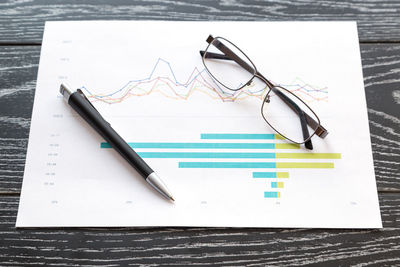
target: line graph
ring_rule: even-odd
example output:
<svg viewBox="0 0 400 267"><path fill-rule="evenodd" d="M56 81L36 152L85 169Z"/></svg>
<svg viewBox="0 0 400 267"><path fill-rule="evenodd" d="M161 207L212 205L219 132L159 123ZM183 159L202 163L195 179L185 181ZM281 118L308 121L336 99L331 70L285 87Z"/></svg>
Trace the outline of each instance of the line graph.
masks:
<svg viewBox="0 0 400 267"><path fill-rule="evenodd" d="M195 94L202 94L214 100L225 102L232 102L239 101L251 98L255 98L261 101L268 90L263 86L258 88L253 84L238 91L230 91L222 87L211 78L205 69L201 69L194 67L187 79L183 82L178 80L170 62L159 57L151 71L147 77L139 79L130 80L118 89L107 93L95 93L84 85L80 88L87 93L92 102L103 102L109 104L117 104L133 97L144 97L153 94L158 94L166 98L174 100L188 100ZM328 102L328 91L327 87L320 87L311 85L296 77L293 81L287 84L279 84L296 94L308 103L316 101L324 102ZM158 74L162 64L168 69L167 73Z"/></svg>

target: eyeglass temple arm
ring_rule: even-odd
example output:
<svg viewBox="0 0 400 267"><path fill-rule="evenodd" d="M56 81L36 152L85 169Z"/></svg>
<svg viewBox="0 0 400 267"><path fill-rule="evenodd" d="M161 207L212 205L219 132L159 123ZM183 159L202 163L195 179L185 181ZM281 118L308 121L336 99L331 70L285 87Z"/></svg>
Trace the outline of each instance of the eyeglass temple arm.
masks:
<svg viewBox="0 0 400 267"><path fill-rule="evenodd" d="M277 96L281 98L294 112L298 114L300 121L304 140L307 140L304 144L306 148L312 150L313 148L312 142L310 138L310 136L307 125L307 121L306 116L308 116L296 103L274 87L270 89L273 90Z"/></svg>
<svg viewBox="0 0 400 267"><path fill-rule="evenodd" d="M308 129L306 120L305 115L305 114L302 110L300 115L300 117L299 115L302 131L302 132L304 140L307 140L304 144L307 149L312 150L313 150L313 146Z"/></svg>
<svg viewBox="0 0 400 267"><path fill-rule="evenodd" d="M316 133L319 137L324 138L327 136L328 132L323 126L318 124L314 119L307 114L308 113L303 112L306 119L307 124L310 125L311 128L316 129ZM234 60L230 57L224 54L213 53L211 52L207 52L206 57L209 58L228 60ZM279 90L274 89L274 85L260 73L256 70L256 76L260 77L265 83L266 81L267 86L276 92ZM254 73L254 68L253 68L247 64L247 63L240 59L243 63L241 64L235 60L241 66L251 73ZM202 57L203 57L205 53L206 52L201 50L200 53ZM281 98L287 98L283 93L280 97ZM292 106L289 105L292 109L293 110ZM294 102L293 104L297 106Z"/></svg>
<svg viewBox="0 0 400 267"><path fill-rule="evenodd" d="M292 100L280 91L275 88L275 86L271 87L270 87L273 92L283 101L287 104L289 108L293 110L296 114L297 113L300 119L304 140L308 139L310 137L309 132L307 127L307 123L312 129L316 129L316 133L319 137L324 138L328 133L324 127L323 127L305 112ZM257 72L256 76L262 80L266 83L270 83L261 73ZM305 146L309 149L313 150L311 139L306 142L305 141ZM324 135L321 135L321 134L320 130L325 131Z"/></svg>
<svg viewBox="0 0 400 267"><path fill-rule="evenodd" d="M238 56L230 49L218 40L211 35L209 35L206 41L211 44L211 43L224 54L225 57L221 57L218 59L227 59L235 61L238 64L250 73L254 74L258 71ZM219 54L213 53L213 54L222 56ZM199 54L202 54L201 50ZM204 55L204 50L203 53Z"/></svg>
<svg viewBox="0 0 400 267"><path fill-rule="evenodd" d="M256 76L262 76L263 78L262 80L267 83L268 87L270 87L271 88L275 86L268 80L263 76L260 73L245 62L243 60L243 63L241 65L239 62L237 63L251 73L253 73L256 71ZM228 56L224 54L213 53L211 52L207 52L206 57L207 58L219 59L228 60L234 60ZM205 51L201 50L200 53L201 56L204 57Z"/></svg>

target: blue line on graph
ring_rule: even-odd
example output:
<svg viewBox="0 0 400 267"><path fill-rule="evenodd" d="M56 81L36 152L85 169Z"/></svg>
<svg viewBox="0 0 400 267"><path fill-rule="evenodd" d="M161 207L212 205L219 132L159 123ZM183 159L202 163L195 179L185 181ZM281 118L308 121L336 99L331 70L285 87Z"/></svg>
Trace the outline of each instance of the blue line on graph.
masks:
<svg viewBox="0 0 400 267"><path fill-rule="evenodd" d="M120 92L126 88L131 83L147 81L151 80L154 73L156 69L160 62L167 64L168 68L174 79L175 83L186 88L189 87L194 80L203 73L208 73L205 68L203 69L188 82L184 84L178 81L172 68L170 63L162 58L158 58L158 59L148 77L146 78L128 81L124 86L112 93L104 95L96 95L96 98L100 98L109 97L114 95ZM307 89L306 86L310 86L308 84L302 85L298 84L288 85L277 84L283 86L287 86L300 87L296 89L302 89L308 92L317 92L328 93L319 89ZM226 90L221 89L221 88L212 78L211 80L217 89L222 93L226 95L234 96L237 91L232 91L232 93ZM85 90L90 96L94 94L85 87L86 86L81 86L81 89ZM251 93L257 93L262 91L266 88L263 88L259 90ZM168 78L166 77L159 77L162 78Z"/></svg>
<svg viewBox="0 0 400 267"><path fill-rule="evenodd" d="M194 80L203 73L207 73L205 68L203 69L188 82L184 84L179 82L176 78L175 74L169 62L161 58L158 58L158 59L152 70L150 74L147 78L135 80L131 80L127 82L124 86L116 91L106 95L96 96L98 98L110 97L120 92L126 88L129 84L134 83L140 82L147 81L151 80L154 73L157 67L160 62L166 63L174 79L175 83L186 88L189 87ZM218 88L220 92L224 94L233 96L236 92L234 92L230 93L225 90L222 90L220 86L211 79L214 85ZM90 95L94 95L84 86L80 87L89 93ZM264 90L264 89L257 91L259 92ZM159 77L162 78L168 78L166 77ZM258 92L253 92L256 93Z"/></svg>

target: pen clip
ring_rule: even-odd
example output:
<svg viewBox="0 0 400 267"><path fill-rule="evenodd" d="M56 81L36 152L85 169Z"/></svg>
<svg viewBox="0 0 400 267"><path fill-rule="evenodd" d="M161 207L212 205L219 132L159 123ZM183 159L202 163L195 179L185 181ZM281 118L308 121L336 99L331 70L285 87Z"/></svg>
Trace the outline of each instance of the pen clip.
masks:
<svg viewBox="0 0 400 267"><path fill-rule="evenodd" d="M89 100L85 95L81 89L77 89L76 91L91 105L96 111L100 114L98 111Z"/></svg>
<svg viewBox="0 0 400 267"><path fill-rule="evenodd" d="M109 123L104 119L100 113L89 100L86 96L81 89L77 89L76 92L82 96L91 106L97 113L106 123L110 125L110 123Z"/></svg>

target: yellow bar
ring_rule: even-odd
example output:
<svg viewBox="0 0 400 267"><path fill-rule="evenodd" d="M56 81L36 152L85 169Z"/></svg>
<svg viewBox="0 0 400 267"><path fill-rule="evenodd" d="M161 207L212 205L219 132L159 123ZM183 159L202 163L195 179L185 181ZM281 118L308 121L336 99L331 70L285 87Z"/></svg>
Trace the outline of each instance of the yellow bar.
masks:
<svg viewBox="0 0 400 267"><path fill-rule="evenodd" d="M284 183L282 182L277 182L277 188L284 188Z"/></svg>
<svg viewBox="0 0 400 267"><path fill-rule="evenodd" d="M278 134L275 134L274 137L275 139L280 140L284 140L285 138Z"/></svg>
<svg viewBox="0 0 400 267"><path fill-rule="evenodd" d="M310 162L277 162L276 164L276 168L334 168L334 163L328 163Z"/></svg>
<svg viewBox="0 0 400 267"><path fill-rule="evenodd" d="M297 159L339 159L341 158L341 154L339 153L276 153L276 158L280 158Z"/></svg>
<svg viewBox="0 0 400 267"><path fill-rule="evenodd" d="M281 196L279 191L277 197L280 198Z"/></svg>
<svg viewBox="0 0 400 267"><path fill-rule="evenodd" d="M277 178L289 178L289 173L287 172L277 172L276 175Z"/></svg>
<svg viewBox="0 0 400 267"><path fill-rule="evenodd" d="M275 146L276 149L299 149L300 147L300 145L299 144L283 143L276 143Z"/></svg>

